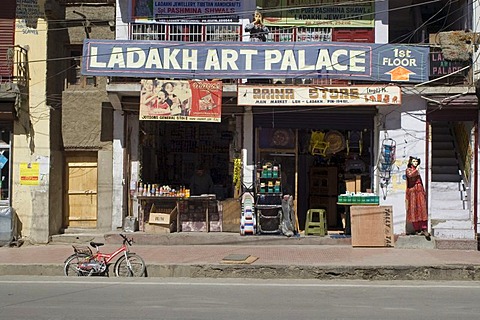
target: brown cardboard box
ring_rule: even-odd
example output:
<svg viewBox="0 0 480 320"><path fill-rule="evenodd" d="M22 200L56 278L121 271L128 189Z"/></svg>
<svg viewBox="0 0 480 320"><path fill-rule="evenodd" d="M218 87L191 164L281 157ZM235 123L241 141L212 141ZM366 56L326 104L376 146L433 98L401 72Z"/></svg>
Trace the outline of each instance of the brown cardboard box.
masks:
<svg viewBox="0 0 480 320"><path fill-rule="evenodd" d="M146 223L144 226L145 232L148 233L161 234L175 232L175 225L177 224L165 225L161 225Z"/></svg>
<svg viewBox="0 0 480 320"><path fill-rule="evenodd" d="M223 223L223 232L234 232L238 233L240 232L241 208L241 204L240 199L227 199L221 202L221 207Z"/></svg>
<svg viewBox="0 0 480 320"><path fill-rule="evenodd" d="M353 205L350 207L351 221L352 246L394 247L393 224L393 211L392 206L365 206Z"/></svg>
<svg viewBox="0 0 480 320"><path fill-rule="evenodd" d="M345 180L346 186L346 191L351 192L357 193L362 192L361 187L361 176L356 174L355 179L351 179Z"/></svg>
<svg viewBox="0 0 480 320"><path fill-rule="evenodd" d="M163 224L168 225L172 223L176 218L176 216L177 212L176 207L172 209L159 208L157 209L154 204L152 206L149 215L149 221L148 219L149 224Z"/></svg>

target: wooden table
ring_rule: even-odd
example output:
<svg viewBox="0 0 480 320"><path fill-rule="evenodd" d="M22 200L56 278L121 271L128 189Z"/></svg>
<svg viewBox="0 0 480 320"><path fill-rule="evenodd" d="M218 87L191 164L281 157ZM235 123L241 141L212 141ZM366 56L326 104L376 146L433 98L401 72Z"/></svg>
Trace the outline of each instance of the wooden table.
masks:
<svg viewBox="0 0 480 320"><path fill-rule="evenodd" d="M145 210L149 203L162 202L168 202L172 203L172 207L176 208L177 214L176 220L177 224L175 232L180 232L180 225L181 221L180 217L181 213L182 213L180 209L183 202L201 202L205 204L206 208L205 212L206 230L208 232L210 231L209 214L209 202L216 199L216 195L201 195L199 196L182 197L172 196L141 196L137 197L139 204L139 227L140 231L145 231L144 225L146 221L145 220L146 215Z"/></svg>

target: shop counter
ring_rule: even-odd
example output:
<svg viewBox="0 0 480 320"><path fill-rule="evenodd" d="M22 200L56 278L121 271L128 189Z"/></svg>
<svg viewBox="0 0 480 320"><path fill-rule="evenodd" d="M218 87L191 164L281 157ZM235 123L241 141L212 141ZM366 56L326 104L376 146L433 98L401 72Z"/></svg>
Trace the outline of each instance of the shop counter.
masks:
<svg viewBox="0 0 480 320"><path fill-rule="evenodd" d="M200 196L181 197L173 196L141 196L137 197L139 205L139 227L140 231L146 231L146 223L153 223L162 225L171 232L178 232L182 231L182 223L189 221L189 210L196 209L193 213L197 222L204 217L205 225L204 231L210 232L210 207L217 204L216 195L202 195ZM199 230L189 230L192 231L201 231Z"/></svg>

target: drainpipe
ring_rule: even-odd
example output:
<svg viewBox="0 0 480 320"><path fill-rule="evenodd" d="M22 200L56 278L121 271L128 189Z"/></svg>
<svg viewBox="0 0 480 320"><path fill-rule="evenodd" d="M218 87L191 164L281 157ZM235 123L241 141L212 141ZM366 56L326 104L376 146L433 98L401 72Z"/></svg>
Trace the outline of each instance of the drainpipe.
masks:
<svg viewBox="0 0 480 320"><path fill-rule="evenodd" d="M477 228L478 222L477 223L478 215L478 209L477 205L478 197L478 176L477 178L478 172L478 151L477 151L479 146L478 139L478 121L479 120L475 121L474 130L474 151L475 149L474 156L474 191L475 189L474 196L474 203L473 201L474 207L473 213L474 215L474 226L475 234L478 242Z"/></svg>
<svg viewBox="0 0 480 320"><path fill-rule="evenodd" d="M475 232L475 237L478 239L477 227L478 223L477 221L478 217L477 203L478 199L478 176L477 178L478 172L478 121L479 120L475 121L474 132L474 139L475 143L474 144L475 148L474 157L474 168L473 172L475 173L473 177L473 187L475 191L473 194L473 225Z"/></svg>

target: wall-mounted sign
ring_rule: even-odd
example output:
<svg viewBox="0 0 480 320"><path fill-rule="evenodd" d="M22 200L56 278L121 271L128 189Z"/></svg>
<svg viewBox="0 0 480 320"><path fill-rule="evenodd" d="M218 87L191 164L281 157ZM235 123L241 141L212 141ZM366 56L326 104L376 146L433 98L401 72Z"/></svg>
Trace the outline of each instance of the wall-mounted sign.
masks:
<svg viewBox="0 0 480 320"><path fill-rule="evenodd" d="M205 79L281 78L302 78L345 79L392 82L423 82L428 80L429 60L429 48L421 46L337 42L283 42L279 43L259 42L176 42L86 39L84 43L82 70L83 75L152 78Z"/></svg>
<svg viewBox="0 0 480 320"><path fill-rule="evenodd" d="M463 72L458 72L460 70L464 68L471 63L467 61L457 61L445 60L443 55L441 51L432 51L430 54L430 76L434 78L441 77L441 76L450 75L455 72L459 73L455 74L461 77L467 74L469 70L464 70Z"/></svg>
<svg viewBox="0 0 480 320"><path fill-rule="evenodd" d="M251 106L286 106L299 105L308 106L341 105L350 106L369 105L373 106L386 105L401 105L401 89L397 86L294 86L272 86L238 85L238 105Z"/></svg>
<svg viewBox="0 0 480 320"><path fill-rule="evenodd" d="M40 169L39 171L40 166L38 162L33 162L31 163L20 163L20 185L39 185L39 177Z"/></svg>
<svg viewBox="0 0 480 320"><path fill-rule="evenodd" d="M263 8L265 24L269 26L300 26L323 27L353 27L374 28L375 1L347 1L325 0L258 0L259 6ZM286 8L279 11L278 8Z"/></svg>
<svg viewBox="0 0 480 320"><path fill-rule="evenodd" d="M213 1L209 0L183 1L168 1L146 0L132 0L132 13L133 19L168 20L191 21L216 21L220 20L223 22L234 21L244 17L247 12L255 10L255 1L229 0L217 0Z"/></svg>
<svg viewBox="0 0 480 320"><path fill-rule="evenodd" d="M222 81L179 81L163 80L143 79L141 82L141 92L139 114L139 120L185 121L208 122L221 122L222 90Z"/></svg>

